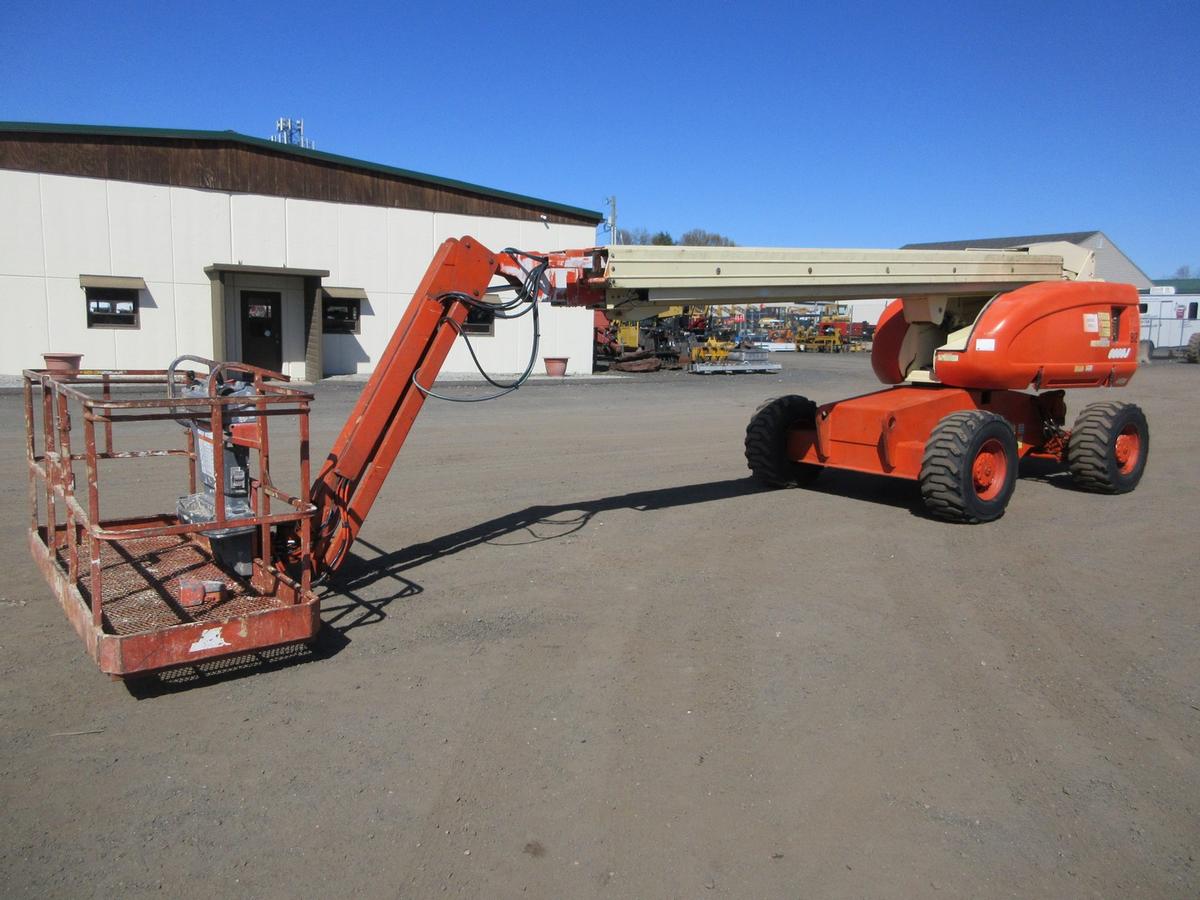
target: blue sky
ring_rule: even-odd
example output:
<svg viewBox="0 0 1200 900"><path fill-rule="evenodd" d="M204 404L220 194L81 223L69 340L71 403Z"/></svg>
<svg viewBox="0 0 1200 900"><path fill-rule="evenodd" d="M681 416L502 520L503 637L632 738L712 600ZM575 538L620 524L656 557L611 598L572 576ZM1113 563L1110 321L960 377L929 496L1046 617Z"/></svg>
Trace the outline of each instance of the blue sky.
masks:
<svg viewBox="0 0 1200 900"><path fill-rule="evenodd" d="M40 3L5 0L0 9L0 119L234 130L267 137L279 115L301 116L320 149L592 208L616 193L621 225L679 232L696 226L725 233L744 245L893 247L908 242L1078 229L1103 229L1154 277L1200 261L1200 2L1166 3L747 3L478 5L470 3Z"/></svg>

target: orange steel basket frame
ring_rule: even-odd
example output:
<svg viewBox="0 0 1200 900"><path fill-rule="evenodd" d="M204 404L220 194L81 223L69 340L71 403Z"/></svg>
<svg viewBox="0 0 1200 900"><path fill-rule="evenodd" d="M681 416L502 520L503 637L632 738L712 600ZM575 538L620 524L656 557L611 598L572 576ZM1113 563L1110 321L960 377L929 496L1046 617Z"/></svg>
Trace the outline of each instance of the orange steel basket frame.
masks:
<svg viewBox="0 0 1200 900"><path fill-rule="evenodd" d="M188 357L207 366L211 377L234 371L253 376L255 396L217 397L210 377L209 397L167 398L167 385L181 386L194 375L170 370L86 370L67 377L42 370L24 371L24 407L29 478L29 540L31 552L71 622L102 671L116 677L137 675L315 638L320 625L318 600L311 588L311 525L316 509L309 501L309 412L312 394L282 385L287 376L239 363L223 363ZM235 519L226 517L222 479L217 479L216 521L187 525L171 513L105 520L101 513L101 463L157 457L179 457L187 463L189 491L196 492L197 447L190 428L184 447L172 449L115 449L114 424L191 418L211 426L212 434L221 436L228 406L237 404L237 415L254 419L240 426L237 441L252 450L257 459L248 497L253 516ZM277 490L270 477L268 420L281 416L296 416L299 433L299 498ZM253 575L241 579L215 566L205 530L254 526ZM292 522L302 563L292 578L272 556L272 527ZM225 591L187 609L180 601L180 582L183 578L221 581ZM133 385L161 392L162 399L116 399L112 388ZM72 413L82 419L83 453L72 451ZM85 497L76 498L76 465L86 469ZM272 511L273 499L284 512Z"/></svg>

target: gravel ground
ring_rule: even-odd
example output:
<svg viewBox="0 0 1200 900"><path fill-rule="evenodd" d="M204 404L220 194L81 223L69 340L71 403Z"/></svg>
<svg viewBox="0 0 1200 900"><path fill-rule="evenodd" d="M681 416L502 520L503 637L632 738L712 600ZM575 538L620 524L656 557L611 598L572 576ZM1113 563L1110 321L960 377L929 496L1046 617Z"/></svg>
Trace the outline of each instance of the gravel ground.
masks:
<svg viewBox="0 0 1200 900"><path fill-rule="evenodd" d="M368 520L355 555L326 592L318 647L130 688L99 675L27 555L20 396L0 393L1 520L0 743L0 875L8 896L427 897L1195 896L1200 893L1200 607L1196 602L1200 499L1195 472L1200 367L1157 363L1117 396L1142 403L1152 424L1153 452L1140 490L1120 498L1077 493L1060 473L1031 469L1000 522L958 527L925 519L912 484L830 472L807 491L760 491L746 479L740 440L751 411L766 397L799 392L822 402L873 388L867 358L783 355L781 376L698 377L678 373L531 385L497 404L429 404ZM114 464L103 490L132 506L182 491L177 465ZM362 385L345 381L318 386L313 443L325 452ZM1104 391L1070 396L1072 414Z"/></svg>

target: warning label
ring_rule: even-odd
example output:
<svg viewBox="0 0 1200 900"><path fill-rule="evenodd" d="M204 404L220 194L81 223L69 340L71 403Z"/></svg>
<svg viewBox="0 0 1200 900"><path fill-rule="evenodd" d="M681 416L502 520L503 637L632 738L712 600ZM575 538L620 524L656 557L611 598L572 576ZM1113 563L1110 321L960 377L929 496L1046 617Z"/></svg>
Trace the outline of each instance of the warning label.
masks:
<svg viewBox="0 0 1200 900"><path fill-rule="evenodd" d="M197 445L196 450L202 476L210 480L215 479L214 453L212 437L211 433L197 429Z"/></svg>

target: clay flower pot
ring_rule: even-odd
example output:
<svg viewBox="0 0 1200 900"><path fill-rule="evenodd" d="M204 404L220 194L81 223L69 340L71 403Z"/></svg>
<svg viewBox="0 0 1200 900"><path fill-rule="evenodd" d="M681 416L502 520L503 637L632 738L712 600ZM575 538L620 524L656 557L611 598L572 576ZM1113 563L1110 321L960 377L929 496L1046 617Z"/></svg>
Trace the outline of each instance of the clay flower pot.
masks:
<svg viewBox="0 0 1200 900"><path fill-rule="evenodd" d="M71 377L78 374L83 354L73 353L44 353L43 357L47 371L54 377Z"/></svg>
<svg viewBox="0 0 1200 900"><path fill-rule="evenodd" d="M557 377L561 377L565 376L568 361L568 357L543 357L547 375Z"/></svg>

